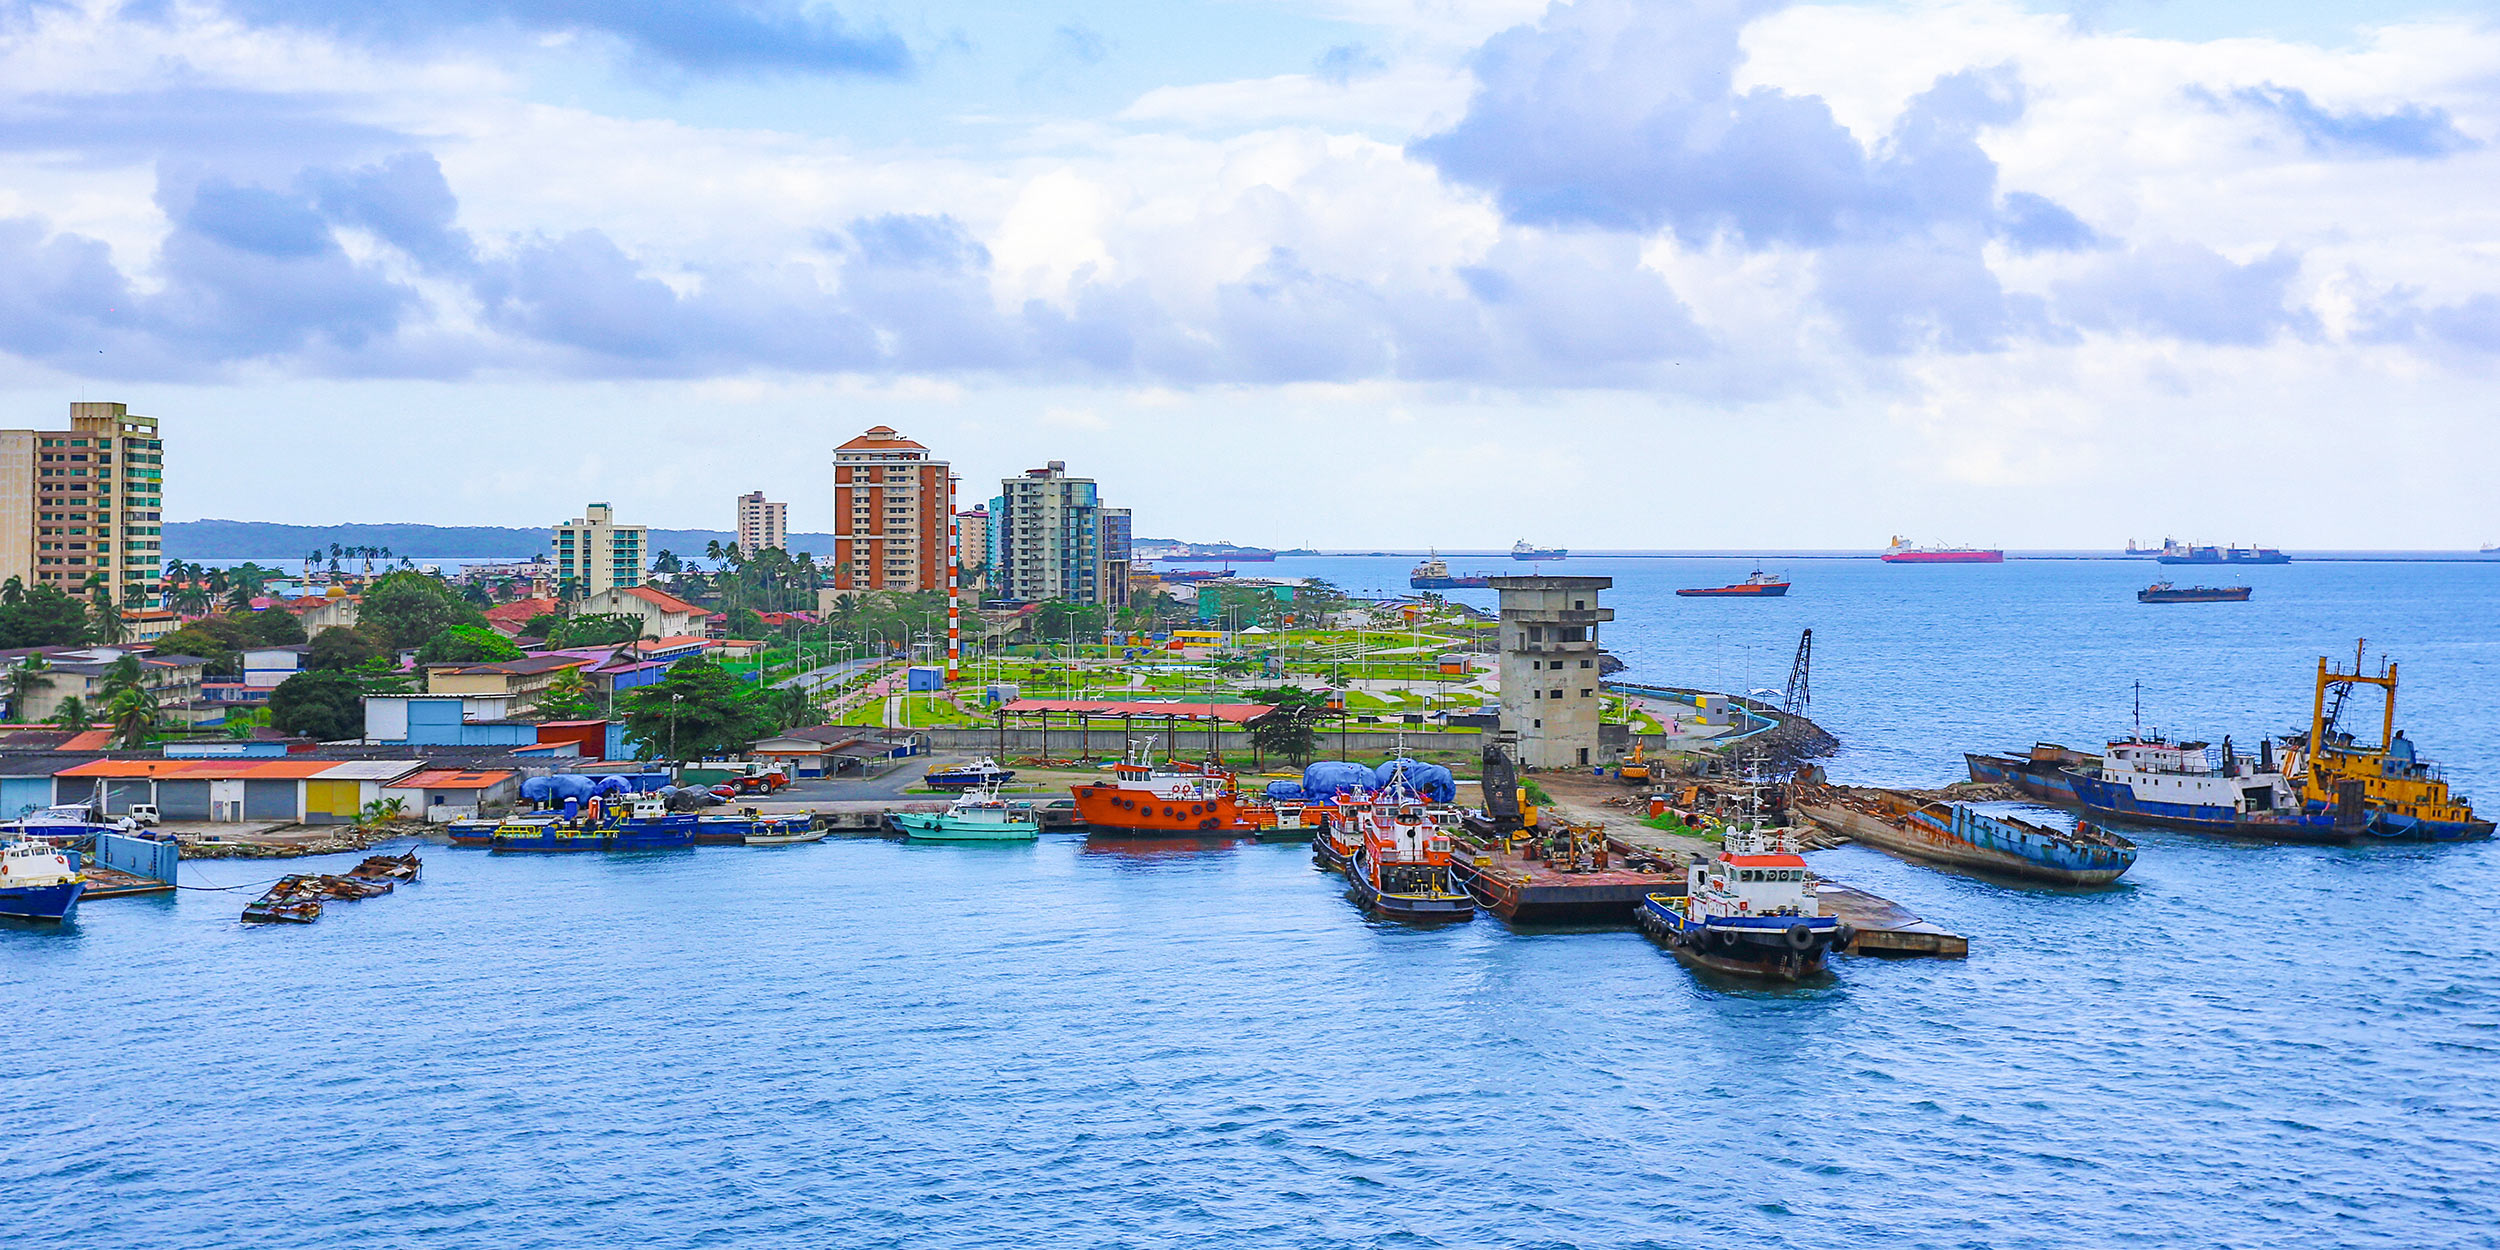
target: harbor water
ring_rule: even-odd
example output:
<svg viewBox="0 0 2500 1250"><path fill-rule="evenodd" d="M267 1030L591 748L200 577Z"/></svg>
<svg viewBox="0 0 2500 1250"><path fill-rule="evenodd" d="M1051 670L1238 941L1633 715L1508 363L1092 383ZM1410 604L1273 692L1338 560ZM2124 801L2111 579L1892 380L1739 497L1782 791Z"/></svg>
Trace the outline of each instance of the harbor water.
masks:
<svg viewBox="0 0 2500 1250"><path fill-rule="evenodd" d="M2011 889L1842 848L1814 865L1972 936L1968 961L1841 961L1829 981L1781 990L1698 978L1633 930L1516 932L1492 919L1425 931L1365 922L1298 846L1124 844L1055 834L1009 847L860 842L610 856L507 857L429 847L423 881L300 928L239 925L251 889L89 905L71 927L0 929L0 979L15 1059L0 1171L12 1180L11 1247L288 1246L1351 1246L2411 1246L2488 1244L2500 1215L2489 1181L2500 1136L2500 850L2493 844L2332 848L2231 845L2153 831L2124 883L2097 893ZM2094 743L2129 726L2140 680L2147 727L2244 742L2306 722L2313 663L2364 636L2405 663L2401 725L2478 798L2500 766L2500 566L2312 563L2221 571L2053 561L1943 569L1795 560L1787 600L1676 600L1673 589L1741 578L1750 561L1572 560L1550 571L1615 576L1608 642L1647 682L1778 686L1800 627L1815 628L1814 714L1845 741L1838 780L1937 784L1958 777L1963 749ZM2169 573L2226 575L2258 587L2250 604L2139 606L2132 591ZM1363 589L1401 584L1409 560L1307 560L1271 567ZM355 857L305 863L193 862L184 883L210 887L346 866Z"/></svg>

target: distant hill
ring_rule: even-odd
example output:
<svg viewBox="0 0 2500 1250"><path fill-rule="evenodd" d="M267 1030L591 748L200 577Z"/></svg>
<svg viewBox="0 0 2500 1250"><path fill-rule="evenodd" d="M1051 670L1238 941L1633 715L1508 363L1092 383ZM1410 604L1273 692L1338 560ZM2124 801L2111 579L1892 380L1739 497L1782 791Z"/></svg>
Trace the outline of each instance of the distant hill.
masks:
<svg viewBox="0 0 2500 1250"><path fill-rule="evenodd" d="M163 547L166 558L204 559L300 560L316 547L326 553L330 545L384 547L396 555L417 558L526 559L549 551L550 529L476 526L440 526L406 523L305 526L265 522L212 519L189 522L173 522L163 525ZM730 542L735 536L727 531L653 529L649 536L651 550L699 557L709 541ZM825 557L834 550L831 534L793 534L790 547Z"/></svg>

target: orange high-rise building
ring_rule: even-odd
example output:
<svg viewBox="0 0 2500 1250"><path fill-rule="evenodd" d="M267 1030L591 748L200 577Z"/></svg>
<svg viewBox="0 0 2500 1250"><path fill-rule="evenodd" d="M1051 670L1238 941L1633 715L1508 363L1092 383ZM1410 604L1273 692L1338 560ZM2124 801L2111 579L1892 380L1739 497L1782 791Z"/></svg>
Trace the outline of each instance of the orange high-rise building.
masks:
<svg viewBox="0 0 2500 1250"><path fill-rule="evenodd" d="M948 585L948 529L956 500L948 462L931 459L926 447L880 425L837 447L835 455L835 589L846 591L944 591Z"/></svg>

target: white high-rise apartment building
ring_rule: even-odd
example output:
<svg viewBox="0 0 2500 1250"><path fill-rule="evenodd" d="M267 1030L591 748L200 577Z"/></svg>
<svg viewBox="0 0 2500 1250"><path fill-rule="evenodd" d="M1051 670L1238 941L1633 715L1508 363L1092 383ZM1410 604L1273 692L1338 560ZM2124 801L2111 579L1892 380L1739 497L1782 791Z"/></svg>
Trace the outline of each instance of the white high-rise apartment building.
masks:
<svg viewBox="0 0 2500 1250"><path fill-rule="evenodd" d="M553 536L556 575L561 592L575 601L610 591L642 584L647 544L645 527L615 525L608 503L589 503L584 515L554 529Z"/></svg>
<svg viewBox="0 0 2500 1250"><path fill-rule="evenodd" d="M736 542L742 554L750 556L766 548L779 548L787 550L787 504L767 500L760 490L737 497Z"/></svg>

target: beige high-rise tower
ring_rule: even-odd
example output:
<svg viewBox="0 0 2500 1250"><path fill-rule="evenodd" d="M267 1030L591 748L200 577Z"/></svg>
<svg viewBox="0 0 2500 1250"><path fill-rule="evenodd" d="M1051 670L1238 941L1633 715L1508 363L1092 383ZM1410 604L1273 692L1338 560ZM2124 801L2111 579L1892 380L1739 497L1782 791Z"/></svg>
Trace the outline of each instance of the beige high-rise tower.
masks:
<svg viewBox="0 0 2500 1250"><path fill-rule="evenodd" d="M554 529L552 538L560 592L575 601L613 590L642 584L647 543L645 527L616 525L608 503L587 504L584 515Z"/></svg>
<svg viewBox="0 0 2500 1250"><path fill-rule="evenodd" d="M766 548L787 548L786 503L769 501L760 490L737 497L736 540L742 554L750 556Z"/></svg>
<svg viewBox="0 0 2500 1250"><path fill-rule="evenodd" d="M84 601L91 597L90 583L100 576L115 605L125 611L161 607L162 445L156 418L130 415L125 403L76 402L66 430L0 430L0 579L15 577L28 586L49 585Z"/></svg>

